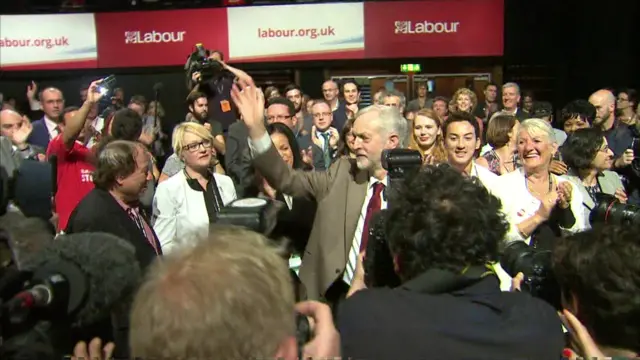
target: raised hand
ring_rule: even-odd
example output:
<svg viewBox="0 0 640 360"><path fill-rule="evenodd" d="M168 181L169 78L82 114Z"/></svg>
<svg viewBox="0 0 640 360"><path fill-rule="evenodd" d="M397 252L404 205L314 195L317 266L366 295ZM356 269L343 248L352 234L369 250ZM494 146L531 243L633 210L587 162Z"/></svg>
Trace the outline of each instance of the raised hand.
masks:
<svg viewBox="0 0 640 360"><path fill-rule="evenodd" d="M14 131L11 137L12 143L18 146L26 144L28 138L33 130L32 124L29 119L25 116L22 117L21 125L18 130Z"/></svg>
<svg viewBox="0 0 640 360"><path fill-rule="evenodd" d="M27 87L27 95L28 99L35 99L38 88L37 84L33 81L31 81L31 82Z"/></svg>
<svg viewBox="0 0 640 360"><path fill-rule="evenodd" d="M87 92L87 101L93 104L97 103L104 96L105 92L100 92L98 88L103 79L93 81L90 85Z"/></svg>
<svg viewBox="0 0 640 360"><path fill-rule="evenodd" d="M559 206L563 209L567 209L570 206L572 190L572 186L570 182L566 181L568 182L563 182L559 184L558 184L557 188L558 196L558 202Z"/></svg>
<svg viewBox="0 0 640 360"><path fill-rule="evenodd" d="M317 146L321 148L323 147L323 145L322 141L318 138L317 134L317 130L315 125L313 125L311 131L311 138L313 143Z"/></svg>
<svg viewBox="0 0 640 360"><path fill-rule="evenodd" d="M340 139L340 135L337 129L332 127L329 130L330 135L329 142L330 148L334 149L335 148L336 148Z"/></svg>
<svg viewBox="0 0 640 360"><path fill-rule="evenodd" d="M255 84L250 77L248 80L240 79L237 83L233 85L231 96L242 117L241 118L249 129L249 134L254 138L262 136L266 131L264 124L264 112L265 108L264 93Z"/></svg>

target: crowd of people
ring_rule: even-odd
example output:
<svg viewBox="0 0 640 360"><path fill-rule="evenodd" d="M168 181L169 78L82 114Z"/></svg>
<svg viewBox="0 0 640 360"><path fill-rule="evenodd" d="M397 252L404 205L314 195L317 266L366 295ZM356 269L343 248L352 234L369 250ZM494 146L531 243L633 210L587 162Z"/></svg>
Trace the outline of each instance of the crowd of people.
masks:
<svg viewBox="0 0 640 360"><path fill-rule="evenodd" d="M512 82L486 85L481 95L468 88L458 89L450 98L428 93L426 84L416 84L416 98L410 101L397 89L379 89L370 105L361 103L360 84L353 80L323 82L321 99L310 99L298 85L261 89L248 74L225 63L219 52L210 55L224 70L210 80L194 72L186 102L187 114L167 136L162 132L163 106L136 94L126 103L123 89L100 90L100 78L81 90L82 104L71 108L58 88L27 86L28 111L4 101L0 121L4 161L12 161L18 170L27 161L53 166L51 217L56 236L92 232L111 233L131 243L145 278L127 309L127 329L95 334L105 342L78 343L74 356L101 356L105 353L140 358L298 358L421 358L432 357L504 359L584 356L635 357L640 353L637 319L640 314L640 272L635 272L635 257L640 251L634 233L637 223L601 224L590 220L605 194L612 203L640 204L640 166L636 164L640 126L636 90L597 90L587 99L574 100L558 111ZM520 290L530 274L508 274L499 262L504 248L521 241L537 252L549 252L553 275L562 292L561 309ZM238 200L258 197L283 205L269 237L244 229L215 225L219 212ZM376 216L386 208L385 236L393 268L402 285L396 288L368 288L365 260ZM408 148L418 152L423 164L394 189L382 161L383 151ZM297 342L294 310L310 318L312 337L306 344ZM42 117L32 122L25 114L42 110ZM162 142L171 137L171 150L165 153ZM7 211L22 211L13 200Z"/></svg>

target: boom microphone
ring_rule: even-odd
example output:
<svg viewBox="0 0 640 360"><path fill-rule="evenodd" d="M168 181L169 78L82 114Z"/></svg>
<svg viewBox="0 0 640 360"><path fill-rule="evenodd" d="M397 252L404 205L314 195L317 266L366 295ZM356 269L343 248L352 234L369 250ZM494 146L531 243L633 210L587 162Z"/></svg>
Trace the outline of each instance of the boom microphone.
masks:
<svg viewBox="0 0 640 360"><path fill-rule="evenodd" d="M17 303L23 308L40 309L51 315L62 314L73 328L96 324L109 318L112 310L124 299L133 294L140 281L141 273L135 254L135 250L131 244L115 236L104 233L80 233L78 234L62 235L37 254L25 260L24 268L33 274L28 288L14 297L10 302Z"/></svg>

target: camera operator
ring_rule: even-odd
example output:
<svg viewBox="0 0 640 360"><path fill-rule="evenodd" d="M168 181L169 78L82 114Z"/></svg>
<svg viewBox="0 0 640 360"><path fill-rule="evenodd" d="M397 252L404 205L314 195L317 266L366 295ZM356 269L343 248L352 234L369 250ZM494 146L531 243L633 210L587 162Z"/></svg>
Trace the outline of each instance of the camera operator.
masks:
<svg viewBox="0 0 640 360"><path fill-rule="evenodd" d="M216 226L206 238L199 238L195 245L170 254L154 264L135 297L131 315L130 341L132 359L260 359L275 358L289 360L300 358L329 359L339 357L340 339L332 321L330 308L314 301L294 305L294 294L287 265L282 260L282 254L262 235L242 228ZM311 342L296 340L296 326L294 310L313 319Z"/></svg>
<svg viewBox="0 0 640 360"><path fill-rule="evenodd" d="M499 245L507 232L508 224L500 210L501 202L489 193L477 178L466 178L448 164L427 166L412 178L406 179L389 201L392 205L388 213L386 235L395 270L401 280L400 288L364 288L363 273L360 269L352 287L363 289L352 293L339 309L338 322L344 358L409 359L426 358L436 353L439 358L510 359L551 359L560 357L564 342L560 321L554 309L543 301L525 294L501 292L498 278L487 264L497 260Z"/></svg>
<svg viewBox="0 0 640 360"><path fill-rule="evenodd" d="M575 352L586 358L618 357L626 359L637 358L640 353L640 308L638 304L640 297L640 268L637 259L640 255L640 246L637 240L637 229L618 225L596 225L592 229L559 240L551 258L554 276L561 290L561 299L563 310L562 320L570 335L571 349L565 349L566 357L575 358ZM513 280L513 290L519 291L524 277L520 272Z"/></svg>
<svg viewBox="0 0 640 360"><path fill-rule="evenodd" d="M223 128L227 128L237 120L236 115L235 106L231 100L231 89L235 79L247 81L250 77L247 73L243 71L226 64L224 61L224 56L221 51L215 50L210 53L209 59L216 61L220 64L221 68L211 79L203 79L201 72L196 71L191 76L192 85L191 92L204 92L208 97L209 121L215 120L223 124Z"/></svg>

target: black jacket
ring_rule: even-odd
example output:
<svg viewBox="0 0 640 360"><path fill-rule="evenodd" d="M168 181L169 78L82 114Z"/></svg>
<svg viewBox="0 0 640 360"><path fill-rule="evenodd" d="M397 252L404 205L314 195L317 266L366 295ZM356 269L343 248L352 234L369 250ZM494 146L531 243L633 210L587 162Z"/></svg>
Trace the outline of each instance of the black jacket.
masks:
<svg viewBox="0 0 640 360"><path fill-rule="evenodd" d="M564 339L561 323L553 307L546 303L525 293L500 291L498 277L491 275L458 289L452 289L436 284L441 291L426 291L424 274L396 289L382 288L365 289L357 292L341 304L338 315L338 327L341 337L343 358L362 359L503 359L560 359L564 345ZM437 273L435 277L437 283L441 273Z"/></svg>

